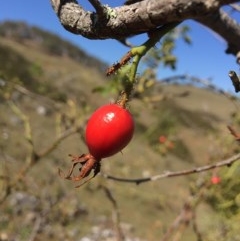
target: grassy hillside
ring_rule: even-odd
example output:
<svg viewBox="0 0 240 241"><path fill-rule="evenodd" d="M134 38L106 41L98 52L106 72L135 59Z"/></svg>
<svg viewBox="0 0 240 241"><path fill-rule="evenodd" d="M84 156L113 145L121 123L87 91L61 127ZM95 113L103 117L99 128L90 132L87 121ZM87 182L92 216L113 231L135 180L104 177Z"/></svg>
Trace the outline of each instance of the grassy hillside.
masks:
<svg viewBox="0 0 240 241"><path fill-rule="evenodd" d="M88 237L92 240L114 240L116 227L116 207L113 200L116 200L122 229L125 236L132 240L161 240L168 227L171 225L198 182L210 178L211 173L158 180L137 185L112 181L99 175L89 183L79 189L74 189L74 184L59 177L57 171L59 167L64 171L71 166L68 154L79 154L88 152L83 140L85 123L92 111L102 104L112 102L117 95L109 93L104 95L91 91L98 86L104 85L110 81L102 73L103 64L96 60L101 67L96 68L94 64L90 64L86 52L80 60L70 54L58 54L43 50L45 44L36 40L48 36L53 42L54 47L64 43L71 50L70 44L60 40L55 36L38 29L23 27L29 31L27 37L12 36L18 31L11 31L8 23L8 32L1 31L0 44L1 61L0 70L2 80L1 85L0 124L1 130L0 149L0 175L1 201L5 193L9 191L6 187L12 186L11 192L4 201L0 203L0 241L4 237L11 240L86 240L82 237ZM136 131L132 142L121 153L102 161L102 172L124 178L138 178L155 175L169 171L181 170L207 164L225 157L230 151L229 145L236 147L226 127L232 120L232 113L236 112L240 105L217 93L189 85L164 85L158 84L150 95L165 96L154 103L145 102L140 99L133 99L130 108L136 122ZM216 213L203 201L197 210L200 232L207 232ZM196 234L191 226L186 229L182 240L196 240ZM54 142L62 135L72 131L75 127L79 128L59 143ZM160 136L166 136L168 141L162 144L158 141ZM32 158L36 161L29 166L28 162ZM40 159L34 159L35 154L40 155ZM18 174L21 169L24 174ZM30 169L22 170L25 166ZM187 91L188 95L181 95Z"/></svg>
<svg viewBox="0 0 240 241"><path fill-rule="evenodd" d="M52 33L50 33L44 30L34 26L30 26L23 22L16 22L6 21L0 23L0 36L4 37L8 39L12 39L22 44L30 45L36 48L40 49L49 55L60 56L66 56L86 66L91 66L102 71L106 68L106 64L99 60L88 54L83 50L72 44L62 39L58 36Z"/></svg>

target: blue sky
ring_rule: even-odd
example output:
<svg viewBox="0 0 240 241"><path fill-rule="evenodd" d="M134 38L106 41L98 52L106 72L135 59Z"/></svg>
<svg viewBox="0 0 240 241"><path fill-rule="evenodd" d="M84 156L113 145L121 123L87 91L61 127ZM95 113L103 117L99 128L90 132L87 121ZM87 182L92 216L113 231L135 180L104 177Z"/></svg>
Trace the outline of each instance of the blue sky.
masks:
<svg viewBox="0 0 240 241"><path fill-rule="evenodd" d="M233 56L225 54L226 44L223 39L222 39L208 29L197 23L192 21L186 21L185 24L189 24L191 29L190 34L193 43L190 46L178 40L175 52L178 58L177 70L175 71L160 68L158 72L159 74L159 78L180 74L187 74L206 79L211 78L214 84L229 91L234 91L228 76L229 70L235 70L239 75L239 66L237 65ZM119 60L128 50L128 49L116 41L114 40L89 40L66 31L61 25L50 4L50 0L40 0L36 1L32 0L10 0L6 1L2 1L0 11L0 21L13 20L24 21L31 25L37 26L55 33L72 42L83 49L90 54L99 58L110 64L111 64ZM146 35L141 36L133 39L134 44L140 44L146 40ZM122 0L108 0L110 1L104 0L103 3L107 3L111 6L115 6L117 1L119 5L124 1ZM91 7L87 0L83 0L81 1L86 9L90 10ZM240 18L238 15L238 21Z"/></svg>

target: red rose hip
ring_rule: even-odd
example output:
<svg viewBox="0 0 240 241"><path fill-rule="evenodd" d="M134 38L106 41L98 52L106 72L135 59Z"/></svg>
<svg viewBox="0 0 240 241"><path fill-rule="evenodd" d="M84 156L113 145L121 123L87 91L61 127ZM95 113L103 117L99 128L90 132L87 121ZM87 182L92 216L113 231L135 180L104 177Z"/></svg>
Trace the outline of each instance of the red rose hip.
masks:
<svg viewBox="0 0 240 241"><path fill-rule="evenodd" d="M101 166L101 159L115 154L120 151L129 143L132 138L134 130L134 122L132 116L128 110L117 104L109 104L101 107L94 112L90 118L87 124L85 136L87 147L88 145L89 152L88 154L84 154L77 156L70 155L72 159L72 163L71 167L66 175L59 168L59 175L63 178L74 181L80 181L88 176L93 170L93 176L89 178L76 187L79 187L86 183L96 176L100 172ZM73 174L76 165L80 165L79 172L77 176Z"/></svg>
<svg viewBox="0 0 240 241"><path fill-rule="evenodd" d="M99 159L111 156L119 152L129 143L132 138L134 130L134 122L132 116L129 111L123 108L117 104L109 104L101 107L94 112L90 118L87 124L86 132L85 136L87 145L90 153L93 156L97 159Z"/></svg>

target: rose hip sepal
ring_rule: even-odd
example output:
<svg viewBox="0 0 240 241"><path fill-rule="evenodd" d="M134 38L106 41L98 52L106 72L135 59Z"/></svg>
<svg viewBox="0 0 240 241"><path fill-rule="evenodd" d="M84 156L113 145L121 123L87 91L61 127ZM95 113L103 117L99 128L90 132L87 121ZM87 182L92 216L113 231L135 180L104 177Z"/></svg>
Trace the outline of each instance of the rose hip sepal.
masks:
<svg viewBox="0 0 240 241"><path fill-rule="evenodd" d="M85 136L86 143L90 154L83 154L79 156L72 156L72 166L68 174L64 178L69 180L78 181L86 177L90 174L91 170L94 170L94 173L92 177L80 185L80 186L88 181L97 175L100 171L100 163L101 159L111 156L121 151L129 143L133 136L134 130L134 122L131 114L128 110L117 104L109 104L101 107L95 111L89 119L87 124ZM77 164L81 164L79 176L72 176L74 168ZM60 176L63 176L61 170L59 170Z"/></svg>

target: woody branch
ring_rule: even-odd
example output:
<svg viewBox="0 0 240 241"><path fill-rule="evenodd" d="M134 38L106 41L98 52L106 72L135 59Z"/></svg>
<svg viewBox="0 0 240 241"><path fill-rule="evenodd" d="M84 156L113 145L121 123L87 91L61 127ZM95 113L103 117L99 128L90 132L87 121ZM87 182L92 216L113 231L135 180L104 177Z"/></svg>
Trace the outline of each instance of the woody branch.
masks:
<svg viewBox="0 0 240 241"><path fill-rule="evenodd" d="M217 33L226 40L228 46L226 52L234 55L238 57L238 63L240 56L240 41L238 41L240 37L240 25L225 12L219 9L226 5L238 2L237 0L194 0L190 1L182 0L164 0L160 1L150 0L144 0L128 5L112 8L100 4L100 1L90 1L96 9L96 12L91 12L84 10L80 4L74 0L50 0L55 11L63 27L74 34L78 34L90 39L116 39L121 40L133 35L135 35L152 30L158 27L171 22L180 22L188 19L192 19L208 27ZM104 12L106 15L102 16Z"/></svg>
<svg viewBox="0 0 240 241"><path fill-rule="evenodd" d="M164 173L149 177L143 178L130 179L126 178L122 178L113 176L103 173L101 173L104 178L116 181L122 182L133 183L137 184L137 185L145 182L154 181L161 179L173 177L183 176L192 174L197 173L203 172L221 167L226 166L231 166L234 162L239 161L240 157L240 155L239 153L227 159L219 161L215 163L199 167L197 167L180 171L170 172L172 171L165 171Z"/></svg>

